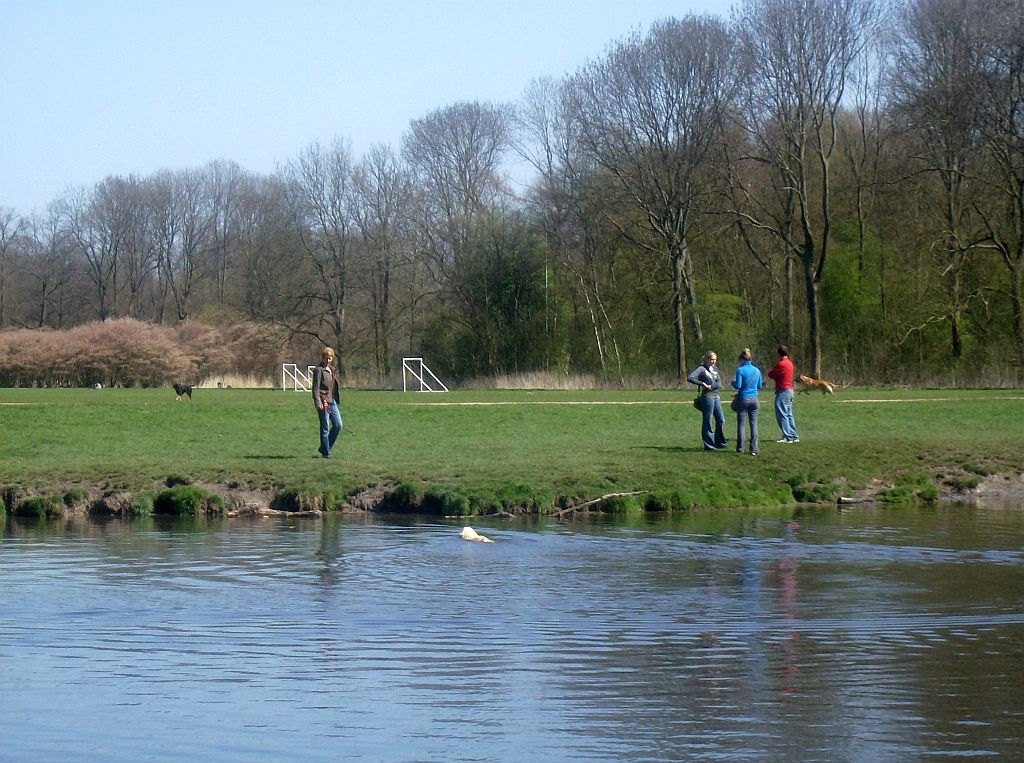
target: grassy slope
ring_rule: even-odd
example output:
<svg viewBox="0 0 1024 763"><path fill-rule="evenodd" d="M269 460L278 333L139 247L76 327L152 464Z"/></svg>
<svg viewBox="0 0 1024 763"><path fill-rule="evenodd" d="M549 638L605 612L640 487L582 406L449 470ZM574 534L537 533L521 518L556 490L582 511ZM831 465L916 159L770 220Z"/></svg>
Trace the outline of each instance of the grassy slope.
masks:
<svg viewBox="0 0 1024 763"><path fill-rule="evenodd" d="M1024 396L1018 391L843 390L836 399L799 394L795 410L802 443L778 446L770 393L762 397L762 454L756 459L729 451L704 454L698 440L699 419L690 392L463 392L432 394L348 391L343 395L343 418L356 437L345 434L330 462L317 457L316 417L307 395L280 391L197 390L194 399L176 402L170 390L60 390L0 389L0 487L14 484L40 491L71 482L144 490L172 475L185 475L200 481L274 490L289 487L320 493L348 494L382 481L410 484L420 493L431 487L458 492L477 506L538 502L543 508L554 505L557 495L588 499L614 492L649 491L674 506L723 506L791 502L791 486L841 481L843 493L878 480L922 485L926 479L968 485L981 474L1024 470ZM727 411L730 446L735 444L735 417ZM434 403L518 403L514 405L434 405Z"/></svg>

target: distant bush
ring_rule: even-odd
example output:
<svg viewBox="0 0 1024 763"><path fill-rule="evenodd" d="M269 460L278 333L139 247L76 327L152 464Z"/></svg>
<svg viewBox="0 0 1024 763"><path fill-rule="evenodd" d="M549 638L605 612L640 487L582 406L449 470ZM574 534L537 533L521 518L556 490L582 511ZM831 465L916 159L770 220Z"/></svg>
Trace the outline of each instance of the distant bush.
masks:
<svg viewBox="0 0 1024 763"><path fill-rule="evenodd" d="M45 329L15 329L0 332L0 386L82 387L98 384L108 387L165 386L177 381L196 384L213 376L234 373L270 375L280 361L280 337L275 328L249 323L213 327L189 321L176 326L161 326L130 319L117 319L84 324L64 331Z"/></svg>

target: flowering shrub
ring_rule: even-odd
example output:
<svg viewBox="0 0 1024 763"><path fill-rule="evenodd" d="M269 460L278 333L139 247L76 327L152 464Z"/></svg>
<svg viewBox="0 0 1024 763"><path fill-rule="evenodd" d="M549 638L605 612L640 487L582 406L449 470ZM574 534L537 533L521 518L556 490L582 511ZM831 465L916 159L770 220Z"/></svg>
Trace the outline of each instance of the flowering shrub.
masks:
<svg viewBox="0 0 1024 763"><path fill-rule="evenodd" d="M281 343L272 330L252 324L218 327L187 323L172 327L155 325L131 319L119 319L85 324L63 331L44 329L17 329L0 332L0 386L78 387L99 384L105 386L161 386L180 381L194 384L211 375L238 372L267 374L276 366Z"/></svg>

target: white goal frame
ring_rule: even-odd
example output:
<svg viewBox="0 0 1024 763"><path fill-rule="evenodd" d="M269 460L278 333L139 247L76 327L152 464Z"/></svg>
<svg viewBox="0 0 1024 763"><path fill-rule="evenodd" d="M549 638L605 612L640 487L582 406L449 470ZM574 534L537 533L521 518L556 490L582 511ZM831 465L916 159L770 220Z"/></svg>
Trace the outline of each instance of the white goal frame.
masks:
<svg viewBox="0 0 1024 763"><path fill-rule="evenodd" d="M311 365L307 367L305 371L301 370L296 363L282 363L281 389L288 390L310 392L312 387L313 370L315 366Z"/></svg>
<svg viewBox="0 0 1024 763"><path fill-rule="evenodd" d="M422 392L427 391L433 392L440 391L448 392L449 390L426 365L422 358L403 358L402 364L403 392L409 391L408 377L412 376L418 386L418 391Z"/></svg>

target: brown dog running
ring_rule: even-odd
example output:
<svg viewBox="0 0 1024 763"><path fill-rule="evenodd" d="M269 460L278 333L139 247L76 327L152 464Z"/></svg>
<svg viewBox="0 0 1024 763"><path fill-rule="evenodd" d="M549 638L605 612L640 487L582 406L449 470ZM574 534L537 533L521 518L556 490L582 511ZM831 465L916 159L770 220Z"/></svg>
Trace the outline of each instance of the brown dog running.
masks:
<svg viewBox="0 0 1024 763"><path fill-rule="evenodd" d="M799 379L805 386L802 392L810 392L813 390L819 390L824 394L834 395L836 384L804 375L799 375Z"/></svg>

